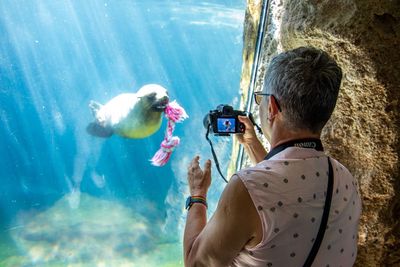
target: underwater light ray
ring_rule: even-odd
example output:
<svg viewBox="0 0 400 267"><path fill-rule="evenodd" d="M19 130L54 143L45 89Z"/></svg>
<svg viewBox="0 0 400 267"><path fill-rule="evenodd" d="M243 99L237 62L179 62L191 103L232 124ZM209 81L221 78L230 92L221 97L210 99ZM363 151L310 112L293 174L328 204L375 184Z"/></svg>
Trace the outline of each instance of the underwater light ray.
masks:
<svg viewBox="0 0 400 267"><path fill-rule="evenodd" d="M79 160L75 162L74 169L73 177L72 178L76 185L80 185L83 176L84 168L89 157L88 147L91 146L85 140L84 132L82 131L76 130L75 133L77 140L77 148L78 154L76 156ZM43 84L42 88L44 92L46 92L45 98L50 99L53 92L50 92L55 88L50 88L44 78L43 68L40 66L38 70L41 80L40 84ZM79 43L84 44L84 46L88 51L87 43L84 36L83 36L80 24L78 20L73 20L76 24L75 28L77 27L79 30L80 39L81 39ZM80 56L82 63L79 65L84 65L83 60L88 57L90 62L93 62L93 58L91 58L91 53L86 53L86 55ZM75 93L76 91L69 91L69 99L78 99L79 95ZM84 129L82 119L75 122L76 124L77 122L76 129ZM37 54L34 52L35 60L36 62L41 60L37 58ZM92 81L91 84L98 84L100 81ZM48 147L50 151L53 151L51 144ZM72 101L66 101L71 106ZM75 14L71 17L76 18ZM67 103L67 109L72 108L72 107L68 107ZM63 85L59 84L62 89ZM89 72L93 73L93 69ZM54 134L50 135L54 138ZM66 168L58 168L61 170ZM52 133L51 129L48 130ZM58 154L62 153L61 150ZM58 161L59 163L63 161ZM51 138L48 139L51 141ZM85 54L85 52L82 53Z"/></svg>
<svg viewBox="0 0 400 267"><path fill-rule="evenodd" d="M127 58L122 56L123 50L121 46L122 41L117 34L118 29L122 25L117 25L113 22L116 16L120 16L114 13L113 6L119 3L112 3L105 5L104 3L96 1L92 1L90 5L85 5L82 10L88 17L89 23L86 21L86 34L91 35L97 44L102 56L106 58L105 70L103 72L107 74L106 78L112 81L112 84L118 84L118 80L132 79L133 73L129 68L127 62ZM129 5L123 7L123 13L129 13L131 9Z"/></svg>
<svg viewBox="0 0 400 267"><path fill-rule="evenodd" d="M13 46L13 50L15 51L16 65L20 66L22 78L28 89L28 92L20 92L28 97L25 99L29 99L33 102L33 106L36 111L35 115L39 118L40 126L35 128L45 129L42 127L47 120L43 113L43 109L45 102L41 96L37 80L40 73L35 70L41 67L35 54L34 48L35 44L33 36L21 21L23 22L22 15L23 10L15 9L14 13L3 13L2 19L10 42ZM42 152L37 147L33 142L39 138L33 135L39 133L36 131L26 131L26 129L31 129L33 123L28 116L19 116L18 118L21 131L23 131L24 138L29 141L23 144L27 147L23 151L28 157L30 162L34 162L34 165L42 169L43 167L42 163L36 160ZM20 84L16 76L13 81L14 84ZM38 175L42 173L39 171ZM17 91L20 88L16 88Z"/></svg>
<svg viewBox="0 0 400 267"><path fill-rule="evenodd" d="M89 138L84 130L88 120L85 117L89 118L90 114L89 109L84 105L82 106L82 101L66 101L69 107L67 109L76 110L74 102L81 104L79 108L83 111L87 111L87 116L81 117L80 113L76 113L75 120L75 129L74 133L76 140L76 153L73 166L72 176L70 178L66 175L63 177L68 185L70 192L74 192L75 196L72 200L71 205L75 206L79 205L79 195L81 183L86 169L91 167L87 164L96 160L99 156L100 146L102 142ZM77 34L76 36L72 36L77 42L74 46L75 53L79 53L76 60L78 66L83 66L83 72L81 75L82 78L86 77L87 82L84 91L91 92L92 95L98 94L98 89L101 88L102 79L95 63L95 58L89 48L87 39L81 24L85 22L80 19L76 12L76 8L70 0L64 3L66 7L65 11L68 15ZM70 91L68 94L64 94L64 98L70 98L71 96ZM63 58L67 65L70 59L63 57ZM81 95L75 94L75 97L83 99ZM93 10L94 14L97 14L95 7ZM98 25L99 27L103 27L105 25Z"/></svg>
<svg viewBox="0 0 400 267"><path fill-rule="evenodd" d="M70 90L50 77L45 77L55 62L61 64L68 65L68 59L63 55L62 51L56 49L60 46L58 41L54 41L55 32L50 29L50 37L45 38L53 43L55 48L48 52L55 54L54 60L50 59L46 61L40 55L41 50L37 47L40 43L34 42L33 34L35 34L35 30L28 29L35 29L36 24L27 25L23 24L17 24L18 30L14 32L10 25L15 28L15 24L10 17L6 16L7 24L7 29L9 33L18 58L21 63L24 78L25 78L30 95L40 121L42 131L48 135L44 148L51 156L51 160L53 168L59 170L55 174L64 178L65 168L62 158L63 151L58 151L54 149L55 141L55 134L54 129L57 127L46 127L52 124L52 112L51 108L60 105L52 98L57 95L56 92L68 92L68 98L65 93L66 99L77 98L77 94L72 94ZM34 160L38 170L43 170L46 166L47 162L38 161L39 149L35 143L38 139L28 135L29 144L31 148L27 151L33 151L30 155L30 160ZM74 110L71 104L78 101L65 101L61 103L67 107L63 110ZM29 129L30 122L24 119L21 123L24 129ZM20 10L17 22L21 20L24 10ZM88 58L91 56L83 51L81 58ZM91 68L90 72L95 74L96 68ZM81 165L86 165L86 160L81 161ZM78 132L77 139L83 135ZM78 176L75 169L75 181ZM79 120L77 128L84 128L83 125L79 127ZM34 127L39 130L39 124ZM82 170L78 172L82 175ZM81 143L78 147L82 147ZM83 38L82 32L81 37Z"/></svg>
<svg viewBox="0 0 400 267"><path fill-rule="evenodd" d="M79 88L85 91L89 91L95 95L98 89L98 85L102 83L101 75L98 70L95 63L95 57L89 48L87 39L82 29L81 22L76 13L75 8L71 0L67 0L69 1L64 1L68 18L71 19L72 23L74 27L77 31L76 43L74 48L76 53L81 53L76 55L78 60L77 64L83 71L82 76L90 80L89 88Z"/></svg>
<svg viewBox="0 0 400 267"><path fill-rule="evenodd" d="M32 99L36 110L37 115L40 121L40 125L44 125L48 120L42 109L45 107L45 101L38 88L41 83L41 78L42 74L40 61L35 52L35 45L38 43L34 42L33 34L28 33L28 25L20 23L22 10L15 16L5 14L3 17L5 28L10 41L14 48L17 59L20 63L17 65L21 66L23 76L29 91L29 97L26 99ZM39 166L39 170L43 168L42 163L36 160L41 152L32 141L38 138L33 138L31 130L26 132L24 134L30 142L24 144L30 147L25 150L17 150L22 158L30 157L28 161L34 161L34 164ZM29 121L28 116L20 116L19 119L20 130L29 129L32 125L32 121ZM21 106L19 101L18 105L21 115L25 107ZM17 81L18 77L14 77L14 84L18 84ZM26 159L21 162L27 162ZM45 130L43 126L41 127ZM10 133L12 135L11 130Z"/></svg>

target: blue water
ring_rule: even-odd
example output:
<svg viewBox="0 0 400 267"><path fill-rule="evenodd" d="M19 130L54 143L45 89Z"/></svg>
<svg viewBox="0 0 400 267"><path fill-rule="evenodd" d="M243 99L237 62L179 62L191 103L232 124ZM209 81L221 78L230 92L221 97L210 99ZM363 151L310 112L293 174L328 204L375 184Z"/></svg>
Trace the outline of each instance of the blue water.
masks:
<svg viewBox="0 0 400 267"><path fill-rule="evenodd" d="M198 153L203 160L211 157L202 122L204 115L221 103L238 106L243 24L245 0L195 1L80 1L66 0L18 1L6 0L0 2L0 163L0 266L182 266L181 243L185 218L184 204L187 193L186 173L189 162ZM166 126L166 119L157 133L145 139L127 139L117 136L105 139L89 136L84 129L93 118L87 104L92 99L102 103L123 92L134 92L147 83L157 83L167 88L171 99L176 99L186 110L190 118L176 126L175 134L181 138L181 143L166 166L154 167L148 161L158 149ZM215 140L222 167L226 169L230 160L231 138L220 138ZM214 168L210 196L210 214L215 208L216 202L224 185Z"/></svg>

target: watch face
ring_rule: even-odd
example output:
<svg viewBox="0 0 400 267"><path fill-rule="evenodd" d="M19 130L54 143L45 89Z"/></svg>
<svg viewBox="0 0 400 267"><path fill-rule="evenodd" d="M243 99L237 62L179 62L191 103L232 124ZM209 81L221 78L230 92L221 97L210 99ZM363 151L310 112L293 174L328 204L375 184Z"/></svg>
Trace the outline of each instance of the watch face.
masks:
<svg viewBox="0 0 400 267"><path fill-rule="evenodd" d="M188 209L191 205L191 196L189 196L186 201L186 203L185 208Z"/></svg>

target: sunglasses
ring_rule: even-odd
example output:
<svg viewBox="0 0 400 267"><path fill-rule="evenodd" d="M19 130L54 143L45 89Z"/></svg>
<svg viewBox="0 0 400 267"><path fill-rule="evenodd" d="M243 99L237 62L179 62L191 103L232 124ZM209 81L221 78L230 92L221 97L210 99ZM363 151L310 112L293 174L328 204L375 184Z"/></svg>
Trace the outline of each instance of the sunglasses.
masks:
<svg viewBox="0 0 400 267"><path fill-rule="evenodd" d="M259 92L253 92L254 100L257 105L261 105L260 104L262 100L263 96L272 96L274 99L277 105L279 112L281 112L281 108L276 98L273 94L266 93L262 93L261 91Z"/></svg>

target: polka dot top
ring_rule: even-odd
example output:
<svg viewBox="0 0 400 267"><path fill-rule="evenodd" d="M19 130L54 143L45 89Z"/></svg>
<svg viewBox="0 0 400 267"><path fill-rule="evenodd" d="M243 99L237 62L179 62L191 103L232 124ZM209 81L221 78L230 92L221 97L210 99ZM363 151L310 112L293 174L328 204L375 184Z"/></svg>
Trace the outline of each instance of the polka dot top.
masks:
<svg viewBox="0 0 400 267"><path fill-rule="evenodd" d="M263 237L261 242L253 248L242 250L230 266L303 266L317 235L322 217L326 195L328 179L328 160L325 154L314 149L291 147L277 154L270 159L261 162L254 167L244 169L237 173L247 189L259 214L263 229ZM361 211L361 204L357 182L345 167L335 160L331 158L334 175L334 186L331 207L326 232L313 266L352 266L355 260L357 252L357 241L358 223Z"/></svg>

